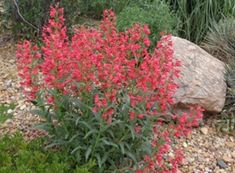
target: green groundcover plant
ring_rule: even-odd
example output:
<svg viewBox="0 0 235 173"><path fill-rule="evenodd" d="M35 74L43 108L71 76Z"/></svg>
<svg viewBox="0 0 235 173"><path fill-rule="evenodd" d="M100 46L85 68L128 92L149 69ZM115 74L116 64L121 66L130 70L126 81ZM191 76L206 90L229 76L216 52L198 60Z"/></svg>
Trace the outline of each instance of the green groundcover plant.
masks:
<svg viewBox="0 0 235 173"><path fill-rule="evenodd" d="M178 165L182 159L182 152L175 147L175 138L187 135L191 127L198 124L198 119L202 117L202 109L197 106L192 106L191 112L180 115L166 116L167 109L174 101L172 97L178 87L174 81L179 75L180 62L173 59L171 35L163 36L152 53L149 53L150 42L149 37L150 31L147 25L135 24L124 32L118 32L116 25L116 15L110 10L105 10L103 19L98 29L79 27L69 41L64 24L63 9L57 6L50 9L50 18L43 30L43 42L41 48L27 40L18 44L17 54L19 75L22 79L21 84L24 88L24 92L28 99L34 102L38 108L36 112L45 119L45 123L38 126L48 131L50 135L48 147L60 147L68 149L80 165L94 159L98 164L96 172L176 172Z"/></svg>
<svg viewBox="0 0 235 173"><path fill-rule="evenodd" d="M82 166L76 166L76 162L73 157L65 151L59 150L55 151L51 150L47 150L43 148L43 139L36 139L32 141L28 142L24 141L22 134L17 133L12 136L5 136L0 138L0 173L59 173L90 173L92 169L95 165L96 162L90 161L86 164Z"/></svg>
<svg viewBox="0 0 235 173"><path fill-rule="evenodd" d="M2 123L9 118L13 117L12 116L12 113L10 113L6 112L10 109L13 110L14 109L16 105L12 103L13 104L6 105L8 104L0 104L0 123Z"/></svg>
<svg viewBox="0 0 235 173"><path fill-rule="evenodd" d="M160 32L170 33L174 32L174 34L177 34L177 32L180 22L174 13L170 11L170 6L166 3L164 1L158 0L150 0L144 1L136 0L138 1L133 1L120 12L117 16L117 25L118 29L122 31L130 27L136 23L148 24L150 28L151 32L150 36L151 40L154 44L153 44L155 47L155 43L160 39Z"/></svg>

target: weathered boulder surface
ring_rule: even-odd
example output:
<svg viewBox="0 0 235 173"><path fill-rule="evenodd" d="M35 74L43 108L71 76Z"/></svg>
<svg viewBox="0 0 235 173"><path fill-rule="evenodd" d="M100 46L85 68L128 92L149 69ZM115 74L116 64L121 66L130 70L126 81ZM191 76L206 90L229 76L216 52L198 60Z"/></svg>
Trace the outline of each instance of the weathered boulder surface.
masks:
<svg viewBox="0 0 235 173"><path fill-rule="evenodd" d="M177 81L179 88L174 97L176 102L174 108L187 107L188 105L192 105L197 104L203 107L206 111L213 112L221 112L224 106L227 86L225 80L225 64L208 53L198 46L191 42L187 40L180 38L176 37L172 37L173 44L174 50L174 58L180 60L182 65L180 68L181 72L181 77Z"/></svg>

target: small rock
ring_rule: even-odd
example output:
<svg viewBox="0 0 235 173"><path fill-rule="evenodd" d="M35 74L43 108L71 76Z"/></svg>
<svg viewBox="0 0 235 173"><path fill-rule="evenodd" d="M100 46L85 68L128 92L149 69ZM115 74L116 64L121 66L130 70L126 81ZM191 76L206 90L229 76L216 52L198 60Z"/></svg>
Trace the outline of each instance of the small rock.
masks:
<svg viewBox="0 0 235 173"><path fill-rule="evenodd" d="M203 126L200 130L202 134L207 135L208 133L208 128L204 127Z"/></svg>
<svg viewBox="0 0 235 173"><path fill-rule="evenodd" d="M15 60L14 59L10 59L9 62L13 64L14 62L15 64Z"/></svg>
<svg viewBox="0 0 235 173"><path fill-rule="evenodd" d="M13 112L12 108L11 110L10 108L8 111L7 109L7 114L12 114Z"/></svg>
<svg viewBox="0 0 235 173"><path fill-rule="evenodd" d="M226 146L233 148L235 147L235 142L226 142L226 144L225 142Z"/></svg>
<svg viewBox="0 0 235 173"><path fill-rule="evenodd" d="M235 152L234 150L231 154L231 155L235 160Z"/></svg>
<svg viewBox="0 0 235 173"><path fill-rule="evenodd" d="M186 148L188 145L185 141L183 144L183 148L184 146Z"/></svg>
<svg viewBox="0 0 235 173"><path fill-rule="evenodd" d="M217 159L217 164L220 168L225 169L228 167L226 163L225 163L223 159L219 159L218 161Z"/></svg>
<svg viewBox="0 0 235 173"><path fill-rule="evenodd" d="M13 120L11 119L7 119L5 122L5 124L9 124L8 125L13 123Z"/></svg>
<svg viewBox="0 0 235 173"><path fill-rule="evenodd" d="M223 158L224 161L227 162L233 162L234 160L230 157L232 156L226 155L224 155Z"/></svg>
<svg viewBox="0 0 235 173"><path fill-rule="evenodd" d="M12 80L7 80L5 84L7 86L5 87L10 87L12 83Z"/></svg>
<svg viewBox="0 0 235 173"><path fill-rule="evenodd" d="M26 105L22 105L21 107L20 105L20 110L24 110L26 107Z"/></svg>
<svg viewBox="0 0 235 173"><path fill-rule="evenodd" d="M229 138L231 142L234 142L235 141L234 137L230 136Z"/></svg>

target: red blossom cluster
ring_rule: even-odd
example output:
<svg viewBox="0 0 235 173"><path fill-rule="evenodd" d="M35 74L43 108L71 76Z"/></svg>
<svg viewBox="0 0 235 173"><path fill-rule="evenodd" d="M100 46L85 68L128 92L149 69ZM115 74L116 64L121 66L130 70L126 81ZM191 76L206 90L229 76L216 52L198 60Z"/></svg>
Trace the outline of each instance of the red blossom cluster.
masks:
<svg viewBox="0 0 235 173"><path fill-rule="evenodd" d="M50 93L50 90L55 90L60 93L78 97L81 92L91 92L94 88L99 90L101 94L95 94L93 112L102 112L102 116L108 123L112 123L116 110L109 105L118 105L120 102L118 95L120 91L130 98L131 111L129 113L130 122L137 118L141 120L148 116L155 116L162 115L167 110L167 106L173 104L172 96L176 92L177 86L174 79L179 77L179 70L180 62L173 59L173 53L171 35L165 35L157 44L152 54L149 52L150 46L150 42L149 37L150 31L147 25L136 24L131 28L124 32L118 32L116 26L116 18L114 13L110 10L104 11L104 18L100 25L99 29L81 27L77 29L70 42L64 25L63 8L51 8L50 14L51 18L47 25L43 30L43 46L40 48L28 41L18 44L18 49L17 53L19 74L22 80L21 85L25 88L25 93L31 101L35 99L40 91L44 91L45 97L49 103L53 104L53 97ZM189 114L179 115L172 117L176 123L172 125L165 131L159 130L162 122L158 122L153 130L156 136L152 142L152 146L158 148L152 156L145 156L143 167L135 172L176 172L178 163L182 160L182 153L177 150L172 151L172 136L179 137L188 133L190 127L196 125L198 119L202 116L200 107L194 110ZM136 132L141 134L141 126L136 124ZM143 112L135 111L137 107L145 108ZM164 144L161 143L164 138ZM169 157L168 153L172 153Z"/></svg>

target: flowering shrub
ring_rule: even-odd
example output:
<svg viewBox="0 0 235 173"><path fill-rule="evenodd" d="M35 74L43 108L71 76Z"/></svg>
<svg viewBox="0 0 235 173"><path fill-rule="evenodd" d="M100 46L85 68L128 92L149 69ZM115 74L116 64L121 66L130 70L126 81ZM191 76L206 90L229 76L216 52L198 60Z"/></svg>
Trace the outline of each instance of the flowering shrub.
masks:
<svg viewBox="0 0 235 173"><path fill-rule="evenodd" d="M22 80L21 84L24 88L24 92L29 99L35 101L38 108L37 113L45 118L46 122L42 127L50 132L52 142L49 146L60 145L68 147L80 163L95 159L99 167L99 172L112 171L123 172L128 171L139 172L176 172L178 163L182 160L182 153L174 147L174 139L187 134L192 126L197 125L197 121L201 116L202 108L194 107L190 113L170 117L166 115L167 109L174 101L172 97L178 87L174 81L180 75L177 68L181 64L173 59L171 35L165 35L157 44L152 54L148 52L150 42L148 37L150 33L148 26L137 24L123 33L116 30L116 18L113 12L109 10L104 11L104 17L99 29L79 27L69 42L64 24L63 9L57 6L51 9L50 14L51 18L43 30L43 46L39 47L28 41L19 43L17 52L19 75ZM168 119L172 119L172 121L165 123Z"/></svg>

